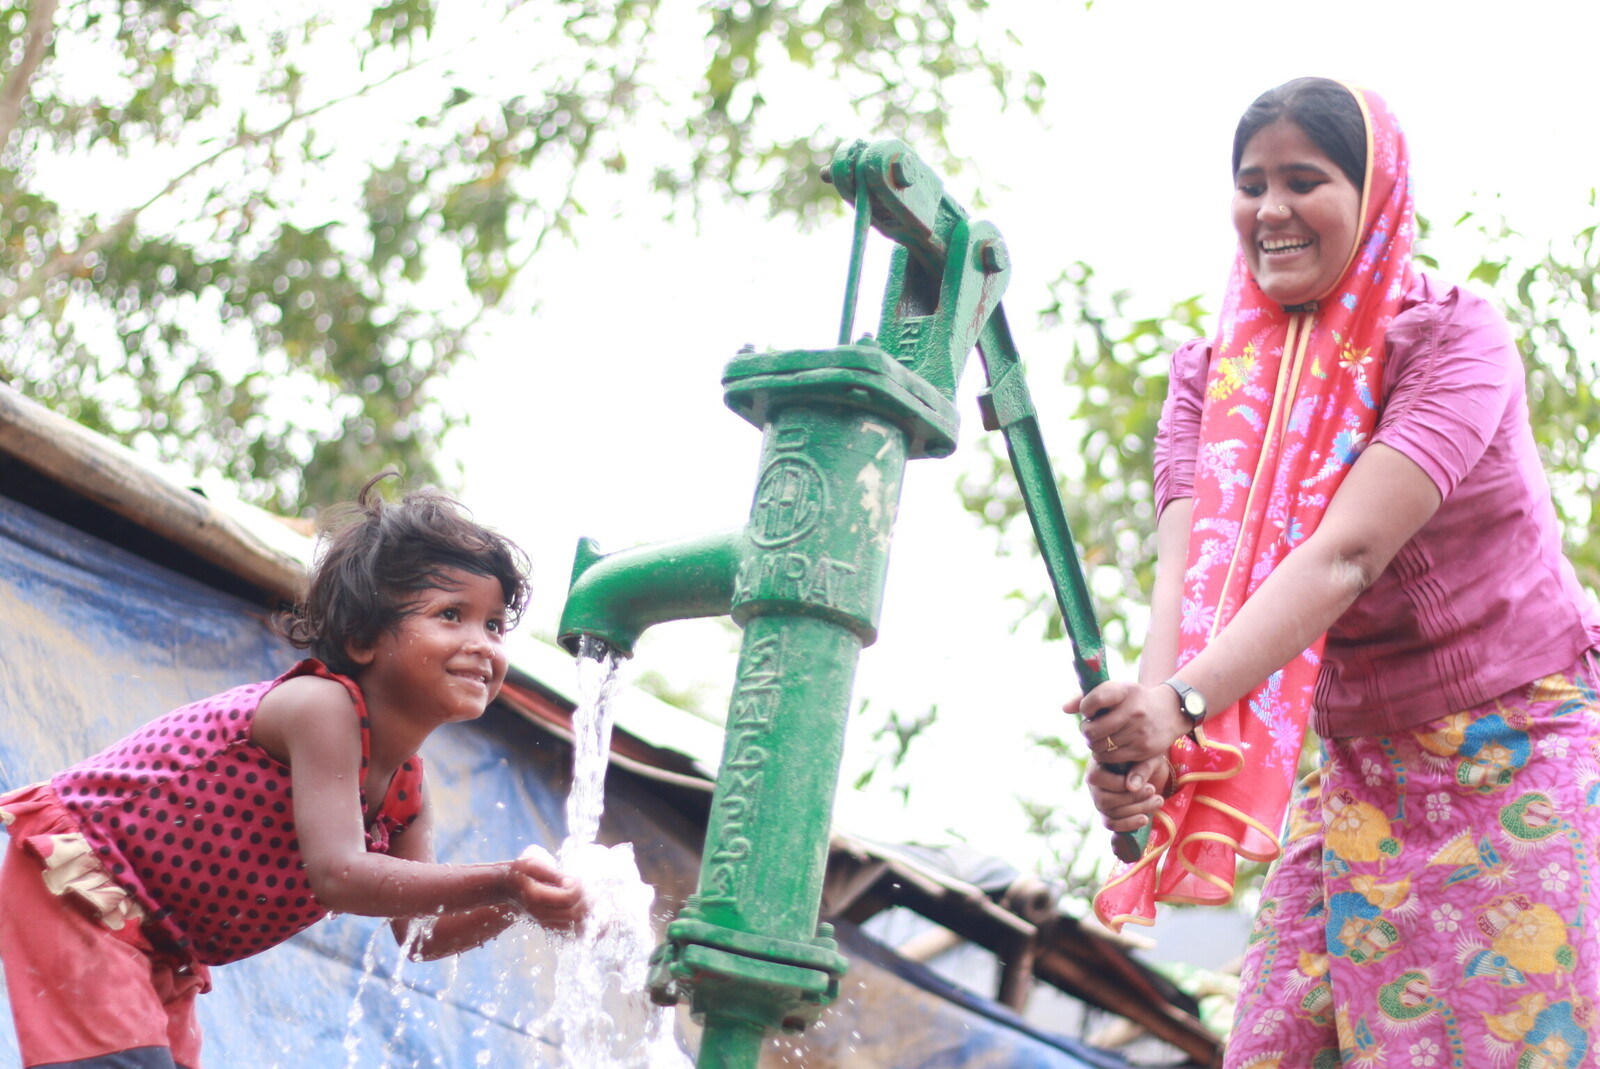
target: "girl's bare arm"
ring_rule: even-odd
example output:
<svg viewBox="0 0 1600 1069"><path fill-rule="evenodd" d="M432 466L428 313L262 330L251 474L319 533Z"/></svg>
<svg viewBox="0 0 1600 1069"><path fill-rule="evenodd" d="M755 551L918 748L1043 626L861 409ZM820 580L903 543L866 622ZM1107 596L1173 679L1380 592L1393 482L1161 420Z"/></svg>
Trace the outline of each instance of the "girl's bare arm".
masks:
<svg viewBox="0 0 1600 1069"><path fill-rule="evenodd" d="M360 797L360 738L350 697L339 683L314 677L299 677L280 684L264 698L256 717L254 739L270 752L282 754L289 765L294 794L294 817L307 879L319 902L330 910L370 916L411 917L493 907L515 911L525 907L531 878L527 863L509 861L481 864L447 865L431 862L431 841L426 831L409 839L405 847L427 859L367 853ZM556 874L550 891L556 915L567 898L581 900L581 888Z"/></svg>
<svg viewBox="0 0 1600 1069"><path fill-rule="evenodd" d="M547 855L543 857L521 858L509 863L513 868L517 891L516 901L447 911L427 917L396 917L391 924L397 942L404 944L418 925L411 955L414 960L431 960L469 950L488 942L517 921L527 917L546 927L568 929L582 919L586 907L581 888L574 879L565 876ZM431 802L424 790L423 812L410 828L392 841L390 855L418 864L434 864Z"/></svg>

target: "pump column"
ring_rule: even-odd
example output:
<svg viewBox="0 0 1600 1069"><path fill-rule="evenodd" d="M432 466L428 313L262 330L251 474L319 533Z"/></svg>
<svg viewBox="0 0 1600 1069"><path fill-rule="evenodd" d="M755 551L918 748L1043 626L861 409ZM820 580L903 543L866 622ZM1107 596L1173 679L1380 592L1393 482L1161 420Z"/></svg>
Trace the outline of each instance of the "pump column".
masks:
<svg viewBox="0 0 1600 1069"><path fill-rule="evenodd" d="M707 919L795 940L814 937L844 733L859 650L875 638L892 530L906 460L904 432L880 416L838 405L790 407L777 413L765 436L761 466L747 534L750 548L736 575L732 615L746 630L730 708L720 786L726 793L713 802L710 836L702 870L702 903ZM753 835L779 847L760 868L737 856Z"/></svg>
<svg viewBox="0 0 1600 1069"><path fill-rule="evenodd" d="M805 405L770 405L744 558L736 574L732 613L745 632L727 723L724 753L712 805L698 892L668 931L682 962L720 958L723 969L697 970L684 984L694 990L694 1012L706 1023L699 1067L755 1067L765 1030L781 1025L797 1029L831 998L844 962L831 976L832 939L817 929L833 802L859 649L875 639L893 524L907 457L906 431L877 412L811 399Z"/></svg>

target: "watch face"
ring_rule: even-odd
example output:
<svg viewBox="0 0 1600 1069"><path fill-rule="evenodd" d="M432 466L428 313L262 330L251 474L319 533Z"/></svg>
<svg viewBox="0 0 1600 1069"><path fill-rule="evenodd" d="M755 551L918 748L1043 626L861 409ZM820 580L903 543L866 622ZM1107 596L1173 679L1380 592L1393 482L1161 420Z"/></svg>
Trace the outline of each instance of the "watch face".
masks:
<svg viewBox="0 0 1600 1069"><path fill-rule="evenodd" d="M1183 703L1186 714L1192 719L1199 719L1205 715L1205 704L1202 696L1196 692L1192 691L1183 696Z"/></svg>

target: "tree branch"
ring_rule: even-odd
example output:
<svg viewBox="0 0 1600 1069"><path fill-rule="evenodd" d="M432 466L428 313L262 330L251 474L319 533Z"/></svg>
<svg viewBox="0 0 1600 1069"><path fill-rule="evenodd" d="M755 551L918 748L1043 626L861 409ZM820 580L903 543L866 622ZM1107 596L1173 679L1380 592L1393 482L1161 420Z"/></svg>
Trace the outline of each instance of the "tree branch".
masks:
<svg viewBox="0 0 1600 1069"><path fill-rule="evenodd" d="M43 61L58 4L56 0L35 0L25 31L26 42L21 60L0 89L0 149L4 148L19 122L23 103L33 78Z"/></svg>

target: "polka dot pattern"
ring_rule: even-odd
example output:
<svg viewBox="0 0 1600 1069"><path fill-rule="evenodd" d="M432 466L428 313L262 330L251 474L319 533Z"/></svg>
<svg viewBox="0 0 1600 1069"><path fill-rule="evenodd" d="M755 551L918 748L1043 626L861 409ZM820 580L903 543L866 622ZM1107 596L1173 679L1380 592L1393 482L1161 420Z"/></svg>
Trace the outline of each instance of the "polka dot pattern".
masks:
<svg viewBox="0 0 1600 1069"><path fill-rule="evenodd" d="M364 698L353 680L333 673L316 660L306 660L274 681L245 685L183 707L153 721L106 750L59 773L51 783L114 879L144 905L165 936L208 966L238 960L282 942L327 915L308 885L294 824L289 768L249 740L250 725L263 696L281 681L307 673L339 681L351 692L359 719L363 773L369 754L369 723ZM422 760L415 756L396 772L378 818L367 831L368 852L387 852L391 836L407 828L420 812Z"/></svg>

